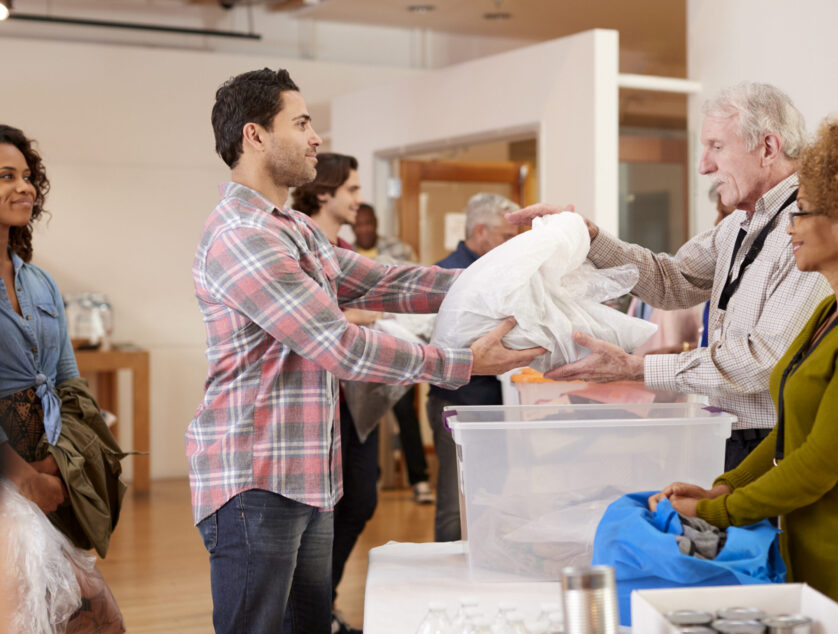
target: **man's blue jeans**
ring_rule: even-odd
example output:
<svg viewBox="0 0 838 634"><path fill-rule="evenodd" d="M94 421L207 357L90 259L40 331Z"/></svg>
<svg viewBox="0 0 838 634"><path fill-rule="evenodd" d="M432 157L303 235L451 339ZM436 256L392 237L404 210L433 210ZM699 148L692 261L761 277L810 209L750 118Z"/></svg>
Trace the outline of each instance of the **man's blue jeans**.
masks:
<svg viewBox="0 0 838 634"><path fill-rule="evenodd" d="M198 527L210 557L214 629L219 634L276 634L281 632L287 605L290 609L294 634L329 634L331 630L331 556L333 536L333 513L320 511L315 508L267 491L253 489L237 495L217 511L200 522Z"/></svg>

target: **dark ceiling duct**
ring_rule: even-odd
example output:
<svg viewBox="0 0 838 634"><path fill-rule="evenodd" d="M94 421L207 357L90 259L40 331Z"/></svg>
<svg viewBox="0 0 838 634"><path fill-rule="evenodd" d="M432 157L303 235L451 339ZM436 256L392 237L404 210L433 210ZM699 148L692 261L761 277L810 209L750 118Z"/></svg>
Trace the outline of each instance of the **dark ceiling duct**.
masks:
<svg viewBox="0 0 838 634"><path fill-rule="evenodd" d="M45 23L106 28L127 29L145 31L215 37L261 40L262 36L256 33L250 32L229 31L210 29L202 29L186 27L179 27L141 23L85 19L35 14L24 14L12 11L8 19Z"/></svg>

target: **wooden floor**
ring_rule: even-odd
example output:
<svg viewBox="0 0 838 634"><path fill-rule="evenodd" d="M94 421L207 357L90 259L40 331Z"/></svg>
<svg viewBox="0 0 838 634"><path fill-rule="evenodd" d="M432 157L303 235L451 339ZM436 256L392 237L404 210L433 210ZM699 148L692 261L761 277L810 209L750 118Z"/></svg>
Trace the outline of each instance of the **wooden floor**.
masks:
<svg viewBox="0 0 838 634"><path fill-rule="evenodd" d="M118 526L113 536L108 556L99 565L122 610L129 633L206 633L212 630L208 555L192 522L188 480L154 480L149 496L133 496L129 489ZM431 541L433 536L433 505L420 506L413 503L410 490L382 491L374 518L367 526L351 556L338 592L337 606L351 625L361 628L368 550L391 540L419 542Z"/></svg>

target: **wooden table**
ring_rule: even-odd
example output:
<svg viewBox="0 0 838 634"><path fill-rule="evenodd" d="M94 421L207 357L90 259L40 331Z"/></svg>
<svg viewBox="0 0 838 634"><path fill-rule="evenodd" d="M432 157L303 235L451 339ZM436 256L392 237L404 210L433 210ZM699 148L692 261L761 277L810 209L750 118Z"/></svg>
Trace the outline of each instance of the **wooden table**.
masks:
<svg viewBox="0 0 838 634"><path fill-rule="evenodd" d="M118 370L131 370L132 377L133 446L128 449L145 452L149 451L150 443L149 354L146 350L133 347L116 348L107 351L93 350L76 350L75 353L80 374L95 375L95 389L100 408L118 414L118 387L116 378ZM133 463L133 487L135 492L148 493L150 486L150 468L149 455L132 456ZM111 429L119 441L118 421Z"/></svg>

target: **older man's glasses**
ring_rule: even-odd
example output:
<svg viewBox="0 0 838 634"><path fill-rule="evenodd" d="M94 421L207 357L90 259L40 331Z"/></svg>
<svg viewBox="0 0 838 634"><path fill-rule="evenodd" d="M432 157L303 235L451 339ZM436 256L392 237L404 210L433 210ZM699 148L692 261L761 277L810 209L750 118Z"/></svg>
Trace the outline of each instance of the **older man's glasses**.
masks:
<svg viewBox="0 0 838 634"><path fill-rule="evenodd" d="M818 212L808 211L794 211L789 213L789 221L792 227L795 227L797 219L801 217L819 215Z"/></svg>

